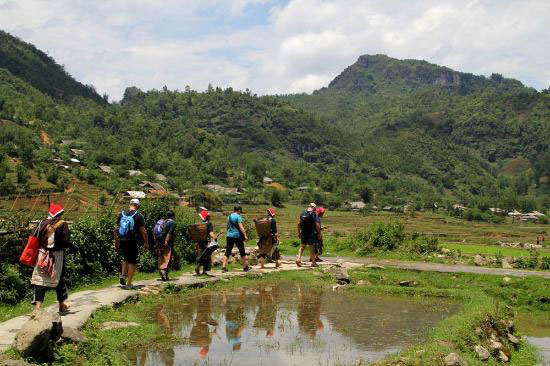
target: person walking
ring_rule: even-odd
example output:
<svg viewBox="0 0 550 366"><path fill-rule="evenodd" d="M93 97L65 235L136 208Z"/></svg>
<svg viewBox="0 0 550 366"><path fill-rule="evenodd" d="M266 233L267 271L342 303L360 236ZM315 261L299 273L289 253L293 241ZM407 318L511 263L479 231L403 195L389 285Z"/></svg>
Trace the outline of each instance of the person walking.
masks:
<svg viewBox="0 0 550 366"><path fill-rule="evenodd" d="M276 268L281 267L279 262L280 256L278 246L277 227L275 217L276 213L274 208L268 208L267 211L267 219L270 224L270 235L265 237L260 237L258 241L259 254L259 258L260 268L264 269L266 258L268 258L275 262Z"/></svg>
<svg viewBox="0 0 550 366"><path fill-rule="evenodd" d="M168 274L173 255L173 247L175 230L177 224L175 220L175 213L171 210L165 213L165 218L158 221L154 228L155 248L157 252L158 260L158 268L162 281L168 281L169 279Z"/></svg>
<svg viewBox="0 0 550 366"><path fill-rule="evenodd" d="M48 218L39 223L37 230L40 247L37 261L32 274L31 283L34 287L34 292L32 304L35 305L35 309L40 309L44 300L46 292L50 287L55 289L59 306L59 313L63 314L67 312L69 307L66 303L68 296L68 291L65 280L66 269L64 251L71 246L70 239L70 233L68 223L60 218L64 212L63 208L60 204L52 203L49 209Z"/></svg>
<svg viewBox="0 0 550 366"><path fill-rule="evenodd" d="M239 251L243 267L243 271L248 272L250 269L246 255L244 241L249 240L243 224L241 215L243 210L239 204L234 207L234 212L228 216L227 228L227 232L226 236L227 238L226 251L223 260L222 272L228 272L227 268L228 258L231 256L233 247L236 245Z"/></svg>
<svg viewBox="0 0 550 366"><path fill-rule="evenodd" d="M326 210L324 207L320 207L316 209L316 220L318 224L318 230L316 238L315 247L315 260L316 262L320 262L324 261L320 258L320 255L322 255L323 249L323 239L322 232L323 228L322 227L321 220Z"/></svg>
<svg viewBox="0 0 550 366"><path fill-rule="evenodd" d="M137 198L130 200L129 209L121 212L118 216L114 230L115 244L115 248L122 254L120 283L124 289L135 289L132 283L138 261L138 243L143 240L145 250L149 249L148 235L145 226L145 221L143 215L139 212L140 202Z"/></svg>
<svg viewBox="0 0 550 366"><path fill-rule="evenodd" d="M300 216L298 224L298 235L301 241L301 245L298 251L296 262L298 268L302 266L301 258L306 246L309 247L311 266L316 268L317 264L315 258L315 249L314 247L320 232L320 225L316 216L316 203L310 203L309 207L305 210L304 210Z"/></svg>
<svg viewBox="0 0 550 366"><path fill-rule="evenodd" d="M197 265L195 269L196 274L199 275L202 273L200 271L201 265L203 270L202 275L208 275L207 271L210 271L212 262L211 255L206 255L202 256L203 253L207 248L211 242L216 240L217 238L213 230L213 225L210 220L210 216L208 211L205 209L198 213L201 219L201 223L206 224L206 241L200 241L195 244L196 252L197 259L201 258Z"/></svg>

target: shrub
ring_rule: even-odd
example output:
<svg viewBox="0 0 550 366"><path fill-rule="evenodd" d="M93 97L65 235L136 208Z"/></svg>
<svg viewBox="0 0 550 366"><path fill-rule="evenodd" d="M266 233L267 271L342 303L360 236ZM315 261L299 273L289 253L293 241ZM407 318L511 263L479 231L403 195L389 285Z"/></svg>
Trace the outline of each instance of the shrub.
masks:
<svg viewBox="0 0 550 366"><path fill-rule="evenodd" d="M189 193L191 204L196 207L202 206L207 208L211 210L221 210L223 203L222 198L216 193L204 190L194 190Z"/></svg>
<svg viewBox="0 0 550 366"><path fill-rule="evenodd" d="M19 271L17 266L10 264L4 263L0 265L0 303L9 304L15 304L23 299L26 295L30 294L31 287L28 284L28 279Z"/></svg>
<svg viewBox="0 0 550 366"><path fill-rule="evenodd" d="M413 234L413 238L407 242L407 249L411 252L418 254L426 254L433 253L439 251L439 245L438 238L434 236L418 235Z"/></svg>
<svg viewBox="0 0 550 366"><path fill-rule="evenodd" d="M544 270L550 270L550 257L545 257L541 258L540 268Z"/></svg>
<svg viewBox="0 0 550 366"><path fill-rule="evenodd" d="M404 229L402 224L395 222L386 223L382 222L375 222L368 231L357 231L352 237L352 245L359 254L366 254L378 250L389 251L394 250L401 246L405 237Z"/></svg>

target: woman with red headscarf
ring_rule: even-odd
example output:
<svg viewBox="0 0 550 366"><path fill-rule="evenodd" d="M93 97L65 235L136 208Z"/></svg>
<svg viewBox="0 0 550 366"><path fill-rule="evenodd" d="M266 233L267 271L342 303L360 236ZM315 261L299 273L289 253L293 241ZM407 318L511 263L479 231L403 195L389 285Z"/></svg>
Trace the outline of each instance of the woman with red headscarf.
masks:
<svg viewBox="0 0 550 366"><path fill-rule="evenodd" d="M279 261L280 255L278 247L277 227L275 217L276 213L274 208L268 208L267 211L267 218L270 223L271 228L271 232L270 236L264 237L260 237L258 242L259 252L259 258L260 268L264 269L265 262L266 258L269 258L276 263L275 264L277 269L280 265Z"/></svg>

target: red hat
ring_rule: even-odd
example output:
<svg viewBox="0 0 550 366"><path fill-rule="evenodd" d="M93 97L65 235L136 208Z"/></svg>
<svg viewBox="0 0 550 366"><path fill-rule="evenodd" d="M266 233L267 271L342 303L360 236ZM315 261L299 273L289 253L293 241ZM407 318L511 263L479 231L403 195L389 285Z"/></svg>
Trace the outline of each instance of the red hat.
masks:
<svg viewBox="0 0 550 366"><path fill-rule="evenodd" d="M325 212L327 210L323 207L318 207L316 210L316 212L318 216L322 216Z"/></svg>
<svg viewBox="0 0 550 366"><path fill-rule="evenodd" d="M199 215L203 221L206 221L208 216L209 216L209 212L206 210L204 210L200 212Z"/></svg>
<svg viewBox="0 0 550 366"><path fill-rule="evenodd" d="M201 347L199 351L199 355L201 359L207 358L205 357L208 355L209 349L208 347Z"/></svg>
<svg viewBox="0 0 550 366"><path fill-rule="evenodd" d="M273 208L268 208L267 211L270 216L274 217L276 214L275 209Z"/></svg>
<svg viewBox="0 0 550 366"><path fill-rule="evenodd" d="M59 204L53 203L51 203L49 210L49 216L53 218L59 215L64 212L64 211L63 207Z"/></svg>

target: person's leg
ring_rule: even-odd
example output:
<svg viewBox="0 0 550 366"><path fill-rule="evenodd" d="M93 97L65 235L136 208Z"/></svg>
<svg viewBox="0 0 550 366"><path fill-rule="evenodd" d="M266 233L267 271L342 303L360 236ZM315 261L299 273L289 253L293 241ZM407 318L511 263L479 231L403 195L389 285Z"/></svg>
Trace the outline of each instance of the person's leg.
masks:
<svg viewBox="0 0 550 366"><path fill-rule="evenodd" d="M196 243L195 246L196 256L197 260L197 264L195 268L195 272L197 276L198 275L200 274L200 270L201 264L199 260L199 258L202 253L201 247L200 243Z"/></svg>
<svg viewBox="0 0 550 366"><path fill-rule="evenodd" d="M34 284L34 288L33 299L32 304L34 304L36 310L40 309L44 300L47 288L43 286L35 285Z"/></svg>
<svg viewBox="0 0 550 366"><path fill-rule="evenodd" d="M265 257L264 255L260 255L259 257L259 261L260 267L261 269L265 269L265 265L264 267L265 261Z"/></svg>
<svg viewBox="0 0 550 366"><path fill-rule="evenodd" d="M227 237L226 251L225 254L224 259L223 257L222 271L227 271L228 258L231 256L233 247L235 243L235 239L233 238Z"/></svg>
<svg viewBox="0 0 550 366"><path fill-rule="evenodd" d="M309 249L311 265L312 266L314 267L317 266L315 259L315 249L313 244L311 244L309 245Z"/></svg>
<svg viewBox="0 0 550 366"><path fill-rule="evenodd" d="M301 258L305 249L305 245L306 245L303 241L298 251L297 260L296 258L296 263L300 268L301 264Z"/></svg>
<svg viewBox="0 0 550 366"><path fill-rule="evenodd" d="M65 303L68 297L68 291L66 283L64 278L66 272L65 268L65 264L64 262L62 272L60 278L60 280L55 290L56 290L57 300L59 304L59 311L62 312L67 311L68 307Z"/></svg>
<svg viewBox="0 0 550 366"><path fill-rule="evenodd" d="M239 238L236 242L237 248L238 248L241 259L241 264L242 262L243 269L247 270L248 268L248 260L245 249L244 242L242 238Z"/></svg>
<svg viewBox="0 0 550 366"><path fill-rule="evenodd" d="M130 263L128 263L127 266L128 273L127 282L127 286L131 286L132 285L133 277L135 273L136 269L136 264Z"/></svg>
<svg viewBox="0 0 550 366"><path fill-rule="evenodd" d="M138 255L138 244L136 243L128 243L129 245L128 244L127 258L125 258L127 270L127 286L131 288L134 275L135 274L138 261L137 259Z"/></svg>

